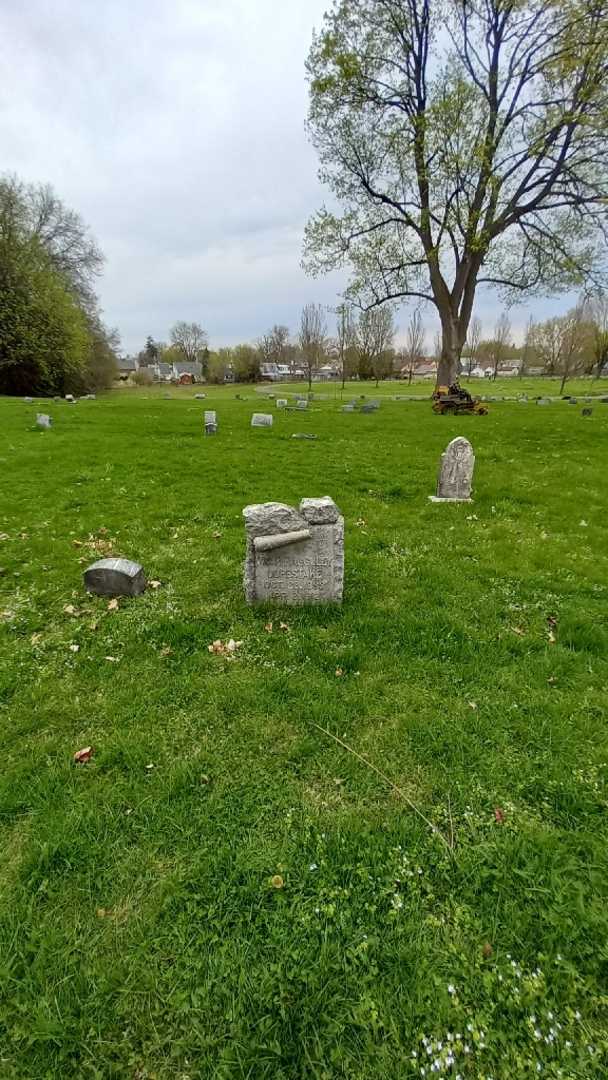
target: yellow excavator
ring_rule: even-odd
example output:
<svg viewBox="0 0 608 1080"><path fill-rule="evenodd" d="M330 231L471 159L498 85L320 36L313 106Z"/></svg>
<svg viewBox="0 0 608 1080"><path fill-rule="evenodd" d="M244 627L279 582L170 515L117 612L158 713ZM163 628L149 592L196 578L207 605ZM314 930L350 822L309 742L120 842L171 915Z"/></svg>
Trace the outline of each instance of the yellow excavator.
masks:
<svg viewBox="0 0 608 1080"><path fill-rule="evenodd" d="M480 415L487 415L489 409L478 399L474 399L468 391L456 382L449 386L437 386L432 396L433 404L433 411L439 414L446 414L450 413L457 414L470 413Z"/></svg>

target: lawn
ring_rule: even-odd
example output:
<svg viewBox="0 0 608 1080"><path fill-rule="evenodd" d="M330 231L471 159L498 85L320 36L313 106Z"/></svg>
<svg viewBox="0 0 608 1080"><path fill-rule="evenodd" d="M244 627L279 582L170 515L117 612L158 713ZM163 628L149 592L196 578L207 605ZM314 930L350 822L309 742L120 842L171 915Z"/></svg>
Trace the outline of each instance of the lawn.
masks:
<svg viewBox="0 0 608 1080"><path fill-rule="evenodd" d="M384 401L372 415L342 414L329 388L331 396L301 414L280 412L249 388L209 388L207 402L193 400L195 389L115 392L75 406L51 402L52 431L35 429L36 404L0 399L2 498L0 509L0 1066L1 1080L405 1080L435 1076L476 1080L540 1077L591 1080L608 1076L608 887L607 830L608 556L606 530L607 403L583 419L580 406L495 403L486 417L438 417L425 402ZM244 505L274 499L290 503L328 493L338 502L346 522L345 598L342 608L247 608L243 601ZM82 589L82 569L109 551L137 559L158 586L114 609ZM440 453L457 433L470 438L477 456L473 505L431 505ZM201 435L203 407L217 409L220 433L212 439ZM252 408L276 412L273 429L250 429ZM243 641L232 659L208 652L211 641ZM74 765L73 752L90 745L95 751L89 764ZM291 440L294 431L317 432L318 441Z"/></svg>

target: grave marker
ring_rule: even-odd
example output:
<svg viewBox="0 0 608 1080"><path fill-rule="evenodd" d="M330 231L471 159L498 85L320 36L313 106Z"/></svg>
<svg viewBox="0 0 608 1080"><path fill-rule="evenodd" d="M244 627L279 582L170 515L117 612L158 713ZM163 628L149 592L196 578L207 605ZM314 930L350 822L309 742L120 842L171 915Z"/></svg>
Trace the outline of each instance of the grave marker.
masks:
<svg viewBox="0 0 608 1080"><path fill-rule="evenodd" d="M42 428L47 429L51 428L52 424L51 417L47 414L36 414L36 422L37 426Z"/></svg>
<svg viewBox="0 0 608 1080"><path fill-rule="evenodd" d="M205 435L216 435L218 427L216 412L212 410L206 410L204 414L204 427Z"/></svg>
<svg viewBox="0 0 608 1080"><path fill-rule="evenodd" d="M247 547L244 575L245 596L248 603L274 601L289 604L307 604L341 602L343 590L344 550L344 520L332 499L327 496L319 499L302 499L299 508L276 502L248 505L243 511L246 529Z"/></svg>
<svg viewBox="0 0 608 1080"><path fill-rule="evenodd" d="M251 420L251 427L271 427L273 424L273 418L272 414L253 413Z"/></svg>
<svg viewBox="0 0 608 1080"><path fill-rule="evenodd" d="M142 566L136 562L122 558L107 558L99 560L87 568L84 573L84 583L87 591L103 596L137 596L144 592L146 585L146 579Z"/></svg>
<svg viewBox="0 0 608 1080"><path fill-rule="evenodd" d="M428 498L434 502L471 502L471 489L475 459L472 447L465 437L456 437L448 445L441 458L436 495Z"/></svg>

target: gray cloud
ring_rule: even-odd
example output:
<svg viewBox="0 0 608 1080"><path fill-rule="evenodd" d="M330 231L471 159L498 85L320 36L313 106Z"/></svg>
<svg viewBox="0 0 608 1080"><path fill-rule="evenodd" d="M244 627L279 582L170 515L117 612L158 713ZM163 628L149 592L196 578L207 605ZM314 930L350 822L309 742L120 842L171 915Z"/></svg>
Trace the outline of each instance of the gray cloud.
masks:
<svg viewBox="0 0 608 1080"><path fill-rule="evenodd" d="M307 217L323 201L315 156L304 134L307 98L303 64L315 25L319 26L328 0L106 0L31 0L4 10L0 54L4 84L0 100L0 144L3 148L3 168L30 180L50 181L64 200L84 216L108 258L99 291L107 322L119 328L127 351L139 349L148 333L163 340L176 318L197 319L208 329L213 346L255 338L277 320L296 330L301 306L312 299L330 305L337 303L341 276L312 281L300 269L302 232ZM499 306L484 299L480 312L489 332ZM526 315L519 311L512 324L523 327ZM428 312L429 345L433 319ZM408 315L403 311L398 321L404 326Z"/></svg>

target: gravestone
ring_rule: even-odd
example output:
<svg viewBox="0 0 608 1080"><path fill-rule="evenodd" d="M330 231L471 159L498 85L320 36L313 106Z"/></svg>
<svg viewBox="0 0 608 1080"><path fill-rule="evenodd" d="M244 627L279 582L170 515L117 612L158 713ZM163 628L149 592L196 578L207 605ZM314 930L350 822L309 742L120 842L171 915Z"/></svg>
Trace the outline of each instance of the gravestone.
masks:
<svg viewBox="0 0 608 1080"><path fill-rule="evenodd" d="M297 408L303 410L307 409L308 407L308 400L304 398L304 399L301 398L297 400Z"/></svg>
<svg viewBox="0 0 608 1080"><path fill-rule="evenodd" d="M51 428L52 424L51 417L47 414L36 414L36 422L37 426L42 428L47 429Z"/></svg>
<svg viewBox="0 0 608 1080"><path fill-rule="evenodd" d="M283 408L287 407L288 403L287 399L278 398L277 400L276 398L276 404L277 408Z"/></svg>
<svg viewBox="0 0 608 1080"><path fill-rule="evenodd" d="M272 414L253 413L251 420L251 427L269 427L273 425L273 418Z"/></svg>
<svg viewBox="0 0 608 1080"><path fill-rule="evenodd" d="M351 413L355 411L355 407L354 404L346 404L342 406L341 411Z"/></svg>
<svg viewBox="0 0 608 1080"><path fill-rule="evenodd" d="M547 405L551 404L550 399L546 398L538 398L536 403L538 404L536 405Z"/></svg>
<svg viewBox="0 0 608 1080"><path fill-rule="evenodd" d="M569 402L572 405L577 405L578 403L578 399L575 397L570 397Z"/></svg>
<svg viewBox="0 0 608 1080"><path fill-rule="evenodd" d="M194 395L194 398L198 400L202 400L206 398L206 395L203 393L198 393Z"/></svg>
<svg viewBox="0 0 608 1080"><path fill-rule="evenodd" d="M367 402L361 406L360 411L362 413L371 413L378 410L379 407L377 403L373 402Z"/></svg>
<svg viewBox="0 0 608 1080"><path fill-rule="evenodd" d="M471 502L471 489L475 459L472 447L465 437L456 437L448 445L441 458L436 495L428 498L434 502Z"/></svg>
<svg viewBox="0 0 608 1080"><path fill-rule="evenodd" d="M204 414L204 427L205 435L213 435L217 433L218 426L217 421L216 412L212 410L206 410Z"/></svg>
<svg viewBox="0 0 608 1080"><path fill-rule="evenodd" d="M583 417L587 417L591 416L593 412L592 408L588 407L586 407L582 409L582 415Z"/></svg>
<svg viewBox="0 0 608 1080"><path fill-rule="evenodd" d="M297 402L301 400L306 401L308 400L306 396L298 393L297 392L294 396Z"/></svg>
<svg viewBox="0 0 608 1080"><path fill-rule="evenodd" d="M33 403L33 398L29 396L27 396L23 399L25 403Z"/></svg>
<svg viewBox="0 0 608 1080"><path fill-rule="evenodd" d="M66 394L65 397L65 401L72 404L75 403L75 399L73 395L71 394Z"/></svg>
<svg viewBox="0 0 608 1080"><path fill-rule="evenodd" d="M291 437L294 439L315 440L319 437L315 434L309 433L293 433Z"/></svg>
<svg viewBox="0 0 608 1080"><path fill-rule="evenodd" d="M84 573L84 583L87 591L103 596L137 596L144 592L146 585L146 578L141 565L128 559L120 558L107 558L99 560L87 568Z"/></svg>
<svg viewBox="0 0 608 1080"><path fill-rule="evenodd" d="M276 502L248 505L243 511L245 522L247 545L244 573L245 596L248 603L274 601L289 604L307 604L341 602L343 590L344 556L344 520L332 499L327 496L319 499L302 499L299 508Z"/></svg>

